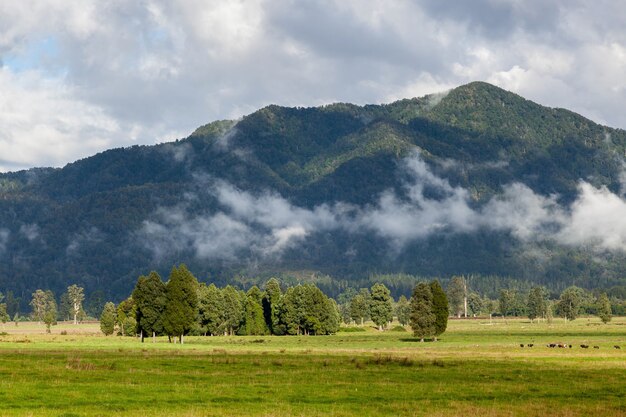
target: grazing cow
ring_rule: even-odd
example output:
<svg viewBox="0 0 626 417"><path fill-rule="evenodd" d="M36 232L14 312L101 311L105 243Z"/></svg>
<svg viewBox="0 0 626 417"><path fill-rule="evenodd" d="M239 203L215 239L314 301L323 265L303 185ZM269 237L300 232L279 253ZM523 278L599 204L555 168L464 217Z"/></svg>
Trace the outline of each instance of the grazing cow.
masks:
<svg viewBox="0 0 626 417"><path fill-rule="evenodd" d="M622 348L618 345L614 345L614 349L620 349Z"/></svg>
<svg viewBox="0 0 626 417"><path fill-rule="evenodd" d="M534 344L530 343L532 344L526 344L528 345L526 346L531 348L535 345Z"/></svg>
<svg viewBox="0 0 626 417"><path fill-rule="evenodd" d="M599 346L596 345L592 347L595 349L599 349Z"/></svg>
<svg viewBox="0 0 626 417"><path fill-rule="evenodd" d="M580 347L584 349L588 349L589 347L589 345L583 344L581 344Z"/></svg>
<svg viewBox="0 0 626 417"><path fill-rule="evenodd" d="M553 343L552 343L548 345L547 346L551 348L555 348L557 345Z"/></svg>
<svg viewBox="0 0 626 417"><path fill-rule="evenodd" d="M524 344L520 344L520 347L523 348L524 348Z"/></svg>

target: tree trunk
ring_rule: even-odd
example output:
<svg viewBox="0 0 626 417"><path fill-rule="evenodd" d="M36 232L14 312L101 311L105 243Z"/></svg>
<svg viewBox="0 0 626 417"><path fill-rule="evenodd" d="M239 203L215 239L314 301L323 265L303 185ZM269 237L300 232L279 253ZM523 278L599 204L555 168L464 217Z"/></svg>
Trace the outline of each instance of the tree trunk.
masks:
<svg viewBox="0 0 626 417"><path fill-rule="evenodd" d="M424 342L424 338L421 338L420 341L421 342L423 343Z"/></svg>
<svg viewBox="0 0 626 417"><path fill-rule="evenodd" d="M180 344L184 344L184 336L182 333L180 336Z"/></svg>
<svg viewBox="0 0 626 417"><path fill-rule="evenodd" d="M142 343L144 343L144 333L142 328L140 331L141 344Z"/></svg>
<svg viewBox="0 0 626 417"><path fill-rule="evenodd" d="M156 334L153 330L152 335L152 342L155 343Z"/></svg>

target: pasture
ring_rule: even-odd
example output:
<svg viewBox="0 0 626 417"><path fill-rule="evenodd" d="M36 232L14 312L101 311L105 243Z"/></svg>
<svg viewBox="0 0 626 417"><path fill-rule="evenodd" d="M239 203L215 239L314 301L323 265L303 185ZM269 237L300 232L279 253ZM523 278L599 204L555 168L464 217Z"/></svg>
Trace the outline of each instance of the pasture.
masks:
<svg viewBox="0 0 626 417"><path fill-rule="evenodd" d="M341 332L333 336L303 336L187 337L184 345L167 343L166 337L141 344L136 338L100 335L98 324L52 326L52 334L45 334L45 326L29 323L0 325L0 412L2 416L345 416L405 415L410 416L626 416L626 318L616 318L606 326L594 318L580 318L573 322L531 323L527 320L450 320L447 331L438 342L419 343L407 332L379 332L370 327L364 332ZM548 348L547 344L572 344L573 348Z"/></svg>

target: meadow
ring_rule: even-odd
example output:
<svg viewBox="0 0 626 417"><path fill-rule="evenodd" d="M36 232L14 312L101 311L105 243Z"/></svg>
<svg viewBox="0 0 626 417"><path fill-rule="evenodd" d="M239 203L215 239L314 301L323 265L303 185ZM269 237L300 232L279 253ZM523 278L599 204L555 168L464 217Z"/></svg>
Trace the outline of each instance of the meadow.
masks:
<svg viewBox="0 0 626 417"><path fill-rule="evenodd" d="M368 326L364 332L341 332L332 336L282 336L187 337L184 345L167 343L166 337L140 343L136 338L100 335L98 324L59 324L47 335L43 325L27 323L0 325L0 415L5 416L351 416L405 415L410 416L626 416L626 318L616 318L605 326L596 318L580 318L572 322L531 323L526 319L493 319L451 320L446 333L436 342L420 343L407 332L390 331L380 332ZM573 348L548 348L551 343L572 344ZM591 345L589 349L580 348L581 344Z"/></svg>

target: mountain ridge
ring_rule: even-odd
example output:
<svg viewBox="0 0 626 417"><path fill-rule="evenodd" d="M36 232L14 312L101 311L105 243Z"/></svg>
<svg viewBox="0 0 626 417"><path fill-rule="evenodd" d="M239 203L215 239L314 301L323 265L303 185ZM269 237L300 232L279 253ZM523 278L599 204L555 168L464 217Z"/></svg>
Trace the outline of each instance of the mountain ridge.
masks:
<svg viewBox="0 0 626 417"><path fill-rule="evenodd" d="M548 108L486 83L475 82L438 94L380 105L333 104L308 108L267 106L236 121L220 120L201 126L185 139L156 145L111 149L57 168L40 168L0 175L0 258L0 289L16 291L25 297L37 287L58 289L77 281L91 290L102 289L113 298L126 293L138 275L154 268L164 270L176 262L187 262L198 275L226 281L234 274L264 274L284 270L317 270L340 279L352 280L373 273L402 273L446 276L463 273L506 275L558 286L572 278L587 286L622 285L626 264L620 249L607 254L547 239L541 230L539 241L520 239L514 226L463 226L451 214L443 219L441 232L416 236L402 242L402 249L393 249L399 238L383 227L368 225L364 219L379 218L383 225L386 204L406 216L407 223L427 227L414 219L433 206L445 213L449 206L470 213L473 222L486 221L484 212L507 196L512 184L523 184L542 210L563 220L581 198L581 181L617 196L621 195L622 156L626 153L626 131L603 126L567 110ZM201 249L212 243L187 226L193 225L207 235L223 240L239 233L251 242L224 251L229 256L201 256ZM258 204L275 204L292 223L272 218L272 214L249 208L250 218L224 200L224 183L235 197ZM177 241L167 235L146 234L150 227L184 235ZM551 254L541 265L526 256L532 252ZM218 217L233 227L228 234L218 227ZM331 227L320 219L322 210L328 210ZM279 253L263 253L283 242ZM158 252L154 246L159 242L168 247ZM561 229L568 230L564 219Z"/></svg>

